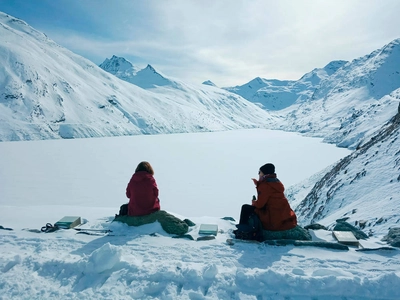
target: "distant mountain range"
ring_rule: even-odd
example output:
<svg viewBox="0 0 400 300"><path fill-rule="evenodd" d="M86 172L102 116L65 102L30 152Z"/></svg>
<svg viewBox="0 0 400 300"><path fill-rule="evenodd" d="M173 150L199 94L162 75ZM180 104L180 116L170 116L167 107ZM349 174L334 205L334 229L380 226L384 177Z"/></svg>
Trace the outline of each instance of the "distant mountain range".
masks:
<svg viewBox="0 0 400 300"><path fill-rule="evenodd" d="M66 138L77 138L145 134L196 132L262 127L274 122L274 118L266 111L237 95L221 89L204 85L190 85L180 81L169 79L157 72L150 66L142 70L136 69L123 59L112 59L104 62L103 66L112 73L127 81L131 80L135 85L119 79L89 61L60 46L43 34L32 28L23 21L0 12L0 141L9 141Z"/></svg>
<svg viewBox="0 0 400 300"><path fill-rule="evenodd" d="M240 95L249 101L260 104L264 109L271 110L280 110L289 107L293 104L308 100L313 96L314 92L319 86L321 81L328 79L330 76L347 63L346 61L333 61L323 68L321 69L315 69L305 75L300 79L296 81L271 79L269 80L258 77L241 86L226 88L225 89Z"/></svg>
<svg viewBox="0 0 400 300"><path fill-rule="evenodd" d="M274 121L267 124L268 128L299 132L312 136L323 137L324 141L353 149L359 147L373 135L377 128L389 120L396 111L398 103L398 96L400 85L400 39L396 39L382 48L370 54L350 62L344 61L335 61L331 62L321 69L315 69L306 74L296 81L284 81L273 79L263 79L258 77L241 86L223 88L226 90L241 96L268 112ZM182 93L197 93L193 90L185 88L183 84L162 75L149 65L141 71L123 58L114 56L110 59L106 59L100 67L121 79L146 89L150 89L154 92L164 94L173 90L185 97ZM202 84L216 87L209 79Z"/></svg>
<svg viewBox="0 0 400 300"><path fill-rule="evenodd" d="M257 78L244 85L226 89L241 96L280 117L282 121L279 124L278 129L301 132L309 135L321 137L327 142L354 149L367 141L377 128L389 120L396 112L399 100L398 96L400 85L400 39L396 39L387 45L365 56L349 62L343 61L334 61L321 69L315 69L305 75L297 81L289 81L269 80Z"/></svg>
<svg viewBox="0 0 400 300"><path fill-rule="evenodd" d="M398 90L400 86L400 38L370 54L352 61L333 61L321 69L314 69L296 81L267 80L258 77L243 86L219 88L209 81L196 85L188 84L180 80L166 76L149 65L142 70L123 58L115 56L105 60L99 67L55 43L42 33L35 30L23 21L1 13L0 44L1 57L0 76L0 141L21 140L168 133L223 130L260 127L300 132L307 135L321 137L327 142L354 149L366 142L376 130L392 117L398 105Z"/></svg>

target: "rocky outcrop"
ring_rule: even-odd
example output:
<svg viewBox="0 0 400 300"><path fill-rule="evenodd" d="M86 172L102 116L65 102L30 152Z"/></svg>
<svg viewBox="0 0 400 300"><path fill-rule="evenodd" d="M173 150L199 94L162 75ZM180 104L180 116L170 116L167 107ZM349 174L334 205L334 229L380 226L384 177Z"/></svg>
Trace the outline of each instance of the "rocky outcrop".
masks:
<svg viewBox="0 0 400 300"><path fill-rule="evenodd" d="M151 214L143 216L129 216L125 215L123 216L117 215L114 220L114 221L128 224L130 226L139 226L156 222L157 221L162 225L163 230L169 234L182 235L187 233L189 227L187 223L172 215L165 211L161 210Z"/></svg>
<svg viewBox="0 0 400 300"><path fill-rule="evenodd" d="M283 231L271 231L263 230L263 241L268 240L311 240L312 238L309 232L305 229L300 226L296 226L295 228Z"/></svg>
<svg viewBox="0 0 400 300"><path fill-rule="evenodd" d="M351 231L357 239L367 239L368 237L369 236L362 231L358 229L354 226L346 222L342 221L337 221L337 222L334 228L333 227L333 231Z"/></svg>
<svg viewBox="0 0 400 300"><path fill-rule="evenodd" d="M389 244L394 247L400 247L400 228L391 228L388 233L388 234L381 240L386 242Z"/></svg>

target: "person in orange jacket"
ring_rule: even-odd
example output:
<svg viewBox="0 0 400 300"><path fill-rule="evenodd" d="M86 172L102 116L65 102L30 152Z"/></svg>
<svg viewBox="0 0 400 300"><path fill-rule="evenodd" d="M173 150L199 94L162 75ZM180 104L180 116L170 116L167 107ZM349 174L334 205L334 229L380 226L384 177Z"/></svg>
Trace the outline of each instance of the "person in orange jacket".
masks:
<svg viewBox="0 0 400 300"><path fill-rule="evenodd" d="M246 224L250 215L254 213L258 216L262 224L263 229L273 231L281 231L291 229L297 226L297 218L294 212L291 208L287 199L284 194L284 186L277 177L275 171L275 167L272 163L268 163L259 168L259 180L252 178L257 190L257 198L252 200L252 205L244 204L242 208L239 224Z"/></svg>

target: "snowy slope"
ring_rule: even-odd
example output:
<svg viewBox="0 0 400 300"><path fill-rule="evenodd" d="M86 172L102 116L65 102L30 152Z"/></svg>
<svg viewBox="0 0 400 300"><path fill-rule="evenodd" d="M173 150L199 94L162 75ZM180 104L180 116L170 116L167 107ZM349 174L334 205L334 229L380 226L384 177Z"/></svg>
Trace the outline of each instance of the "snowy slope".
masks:
<svg viewBox="0 0 400 300"><path fill-rule="evenodd" d="M274 123L269 114L237 95L215 88L202 85L190 86L190 91L196 91L196 96L188 95L181 90L178 95L172 91L167 96L123 81L111 75L89 61L61 47L19 19L0 13L0 141L87 137L209 131L259 127ZM155 75L159 80L155 84L162 85L163 80L149 67L136 73L141 80L142 85L154 85L153 81L146 82L145 78L153 80ZM123 72L131 72L131 68L124 68Z"/></svg>
<svg viewBox="0 0 400 300"><path fill-rule="evenodd" d="M300 219L307 223L322 222L327 226L333 224L336 219L348 217L348 221L356 225L363 221L368 221L365 230L369 230L374 234L380 234L387 232L388 228L399 227L400 217L400 104L397 113L379 132L360 148L341 160L317 182L311 191L296 208L296 213Z"/></svg>
<svg viewBox="0 0 400 300"><path fill-rule="evenodd" d="M282 111L282 115L286 117L286 124L282 125L281 129L304 132L310 135L324 137L326 142L334 143L340 146L354 149L367 141L375 131L391 118L397 109L400 91L400 39L397 39L380 49L346 64L329 77L321 82L309 101L301 103Z"/></svg>
<svg viewBox="0 0 400 300"><path fill-rule="evenodd" d="M215 218L197 218L191 219L197 224L192 233L197 231L200 223L217 223L221 231L213 241L195 241L172 238L162 230L159 222L135 228L110 222L112 217L92 220L83 226L87 228L107 228L113 231L112 236L91 236L78 234L71 229L53 233L33 233L22 230L0 232L0 243L2 250L0 261L1 299L202 299L243 299L344 300L397 300L400 296L400 256L399 251L356 252L354 248L347 251L332 250L320 248L287 246L283 247L248 244L228 245L224 242L235 227L231 222ZM315 232L316 239L333 241L332 235L325 232ZM50 213L49 207L44 211Z"/></svg>
<svg viewBox="0 0 400 300"><path fill-rule="evenodd" d="M347 147L354 149L366 142L382 125L390 119L397 108L400 92L400 39L396 39L383 47L369 54L349 62L341 61L334 61L321 69L315 69L296 81L289 81L269 80L257 78L244 85L227 89L240 95L263 108L281 117L281 121L276 129L300 132L312 136L323 137L325 142L334 143L341 147Z"/></svg>

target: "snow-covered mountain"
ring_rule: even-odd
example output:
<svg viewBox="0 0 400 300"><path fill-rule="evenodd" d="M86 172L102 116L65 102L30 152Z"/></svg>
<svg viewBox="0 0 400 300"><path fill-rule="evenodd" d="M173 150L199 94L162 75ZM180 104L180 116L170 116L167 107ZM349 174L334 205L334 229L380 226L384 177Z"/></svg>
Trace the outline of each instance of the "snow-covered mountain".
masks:
<svg viewBox="0 0 400 300"><path fill-rule="evenodd" d="M381 128L375 136L354 152L341 160L315 184L311 191L297 207L296 212L299 218L305 223L321 222L332 225L338 218L349 218L348 221L373 234L384 234L390 228L399 226L400 218L400 104L397 113L390 121Z"/></svg>
<svg viewBox="0 0 400 300"><path fill-rule="evenodd" d="M329 77L321 82L309 100L295 105L283 112L286 119L285 130L299 131L324 137L326 142L334 143L340 146L355 149L367 141L374 133L378 129L392 117L396 112L399 101L400 75L400 39L397 39L380 49L344 65Z"/></svg>
<svg viewBox="0 0 400 300"><path fill-rule="evenodd" d="M149 89L167 85L175 86L177 83L167 77L154 69L151 65L147 65L147 67L143 69L138 68L124 58L113 55L110 59L106 59L99 67L108 72L123 80L134 84L144 89Z"/></svg>
<svg viewBox="0 0 400 300"><path fill-rule="evenodd" d="M265 79L258 77L241 86L229 87L225 89L240 95L250 101L258 104L263 108L269 110L280 110L289 107L295 103L305 101L310 98L321 81L326 79L346 63L346 61L333 61L323 68L321 69L315 69L305 75L297 81L269 79Z"/></svg>
<svg viewBox="0 0 400 300"><path fill-rule="evenodd" d="M269 80L257 78L242 86L226 89L240 95L252 102L267 110L275 112L282 120L277 129L300 132L312 136L323 137L325 142L334 143L339 146L354 149L366 142L374 133L378 129L393 116L397 108L399 100L400 76L400 39L397 39L366 56L354 60L350 62L340 61L334 61L321 69L315 69L297 81L289 81Z"/></svg>
<svg viewBox="0 0 400 300"><path fill-rule="evenodd" d="M210 131L259 127L275 123L270 114L239 96L220 89L199 84L195 86L169 80L157 72L151 66L139 71L122 59L103 62L117 75L123 77L136 75L136 85L123 81L111 75L89 61L60 46L43 34L22 21L0 12L0 141L111 136L126 135ZM163 86L165 93L156 88L146 90L138 86L146 88Z"/></svg>
<svg viewBox="0 0 400 300"><path fill-rule="evenodd" d="M100 68L101 68L114 75L120 78L130 78L133 76L135 76L140 69L139 67L135 66L124 58L113 55L110 59L105 59L105 60L101 65L100 63Z"/></svg>

